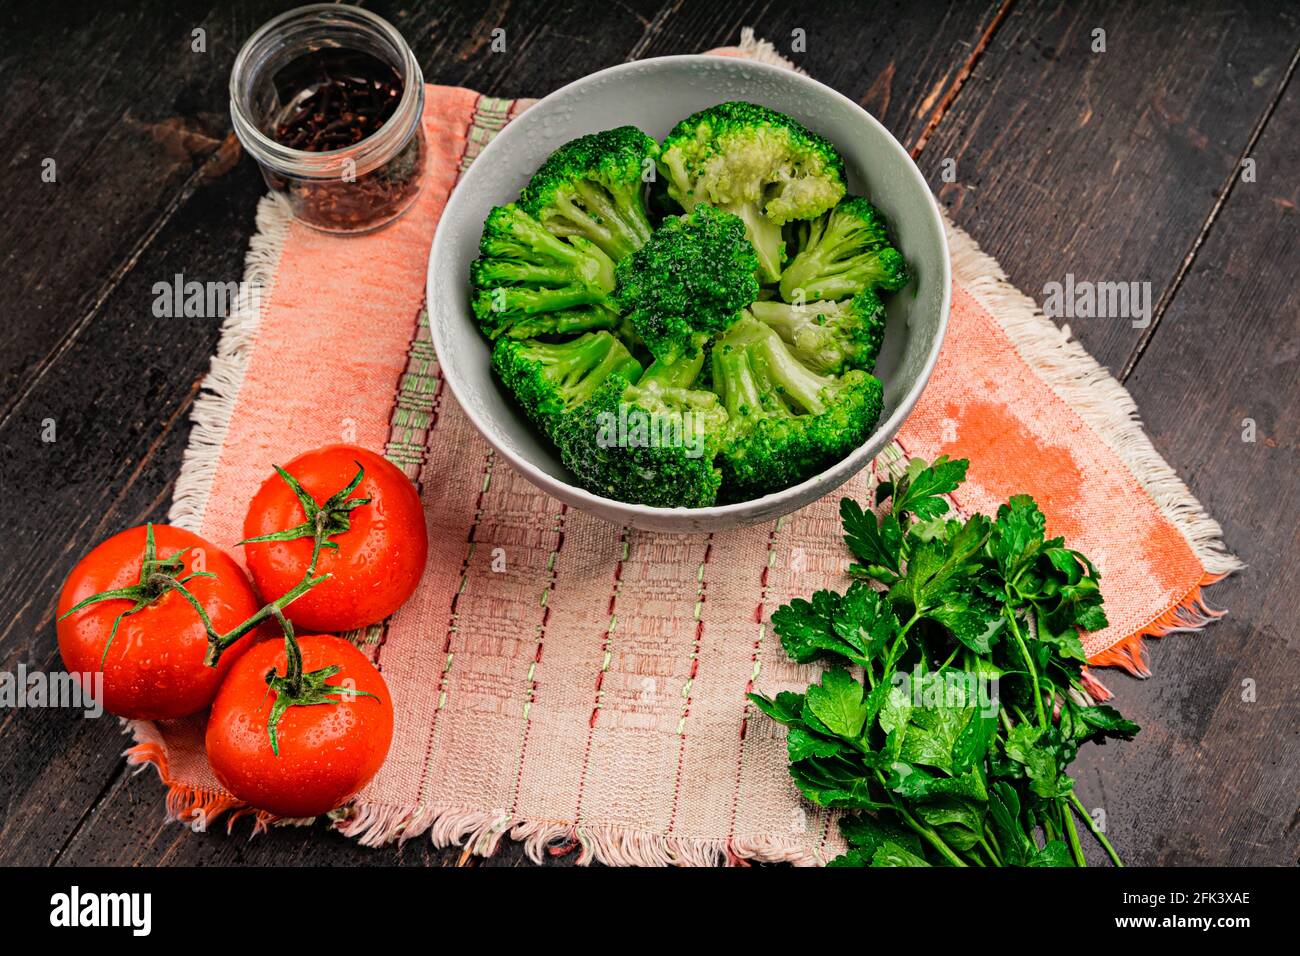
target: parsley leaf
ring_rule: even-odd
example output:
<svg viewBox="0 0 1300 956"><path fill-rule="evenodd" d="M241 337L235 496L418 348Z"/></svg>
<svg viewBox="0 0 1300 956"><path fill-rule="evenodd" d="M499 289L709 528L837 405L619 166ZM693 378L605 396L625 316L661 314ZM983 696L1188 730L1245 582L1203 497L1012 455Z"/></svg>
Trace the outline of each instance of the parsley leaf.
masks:
<svg viewBox="0 0 1300 956"><path fill-rule="evenodd" d="M773 612L772 624L788 655L797 662L805 663L825 655L837 655L863 667L880 655L896 634L899 625L890 607L880 594L864 582L855 582L843 596L831 591L816 591L811 602L797 599Z"/></svg>
<svg viewBox="0 0 1300 956"><path fill-rule="evenodd" d="M1060 724L1061 733L1076 741L1102 742L1107 738L1130 740L1140 731L1137 724L1125 718L1112 707L1104 705L1083 706L1067 700L1063 708Z"/></svg>
<svg viewBox="0 0 1300 956"><path fill-rule="evenodd" d="M806 697L806 706L821 723L835 735L848 738L856 738L861 734L869 712L862 685L852 678L846 670L835 668L823 673L821 684L809 686Z"/></svg>
<svg viewBox="0 0 1300 956"><path fill-rule="evenodd" d="M776 610L771 617L772 626L780 638L784 649L791 659L799 663L808 663L827 651L842 653L839 642L833 631L833 618L842 600L841 596L831 591L824 590L814 593L811 602L798 598Z"/></svg>
<svg viewBox="0 0 1300 956"><path fill-rule="evenodd" d="M950 460L945 456L940 456L930 466L918 458L909 462L906 474L895 483L892 489L892 511L894 515L909 514L920 520L947 513L950 505L941 496L953 492L965 479L969 462L964 459Z"/></svg>
<svg viewBox="0 0 1300 956"><path fill-rule="evenodd" d="M1031 788L1039 797L1050 798L1064 795L1072 791L1073 781L1063 773L1060 749L1051 734L1029 724L1021 724L1013 729L1006 742L1006 755L1024 767L1026 775L1031 782Z"/></svg>
<svg viewBox="0 0 1300 956"><path fill-rule="evenodd" d="M854 653L843 655L863 667L879 656L897 634L899 623L890 606L879 592L863 582L854 582L847 591L841 604L833 618L833 629L837 635Z"/></svg>
<svg viewBox="0 0 1300 956"><path fill-rule="evenodd" d="M967 700L968 688L976 686L972 675L955 671L944 674L929 672L912 681L914 700L918 694L922 703L910 711L910 725L900 751L900 758L911 763L938 768L954 774L954 757L961 741L963 771L975 763L967 754L973 748L981 757L987 745L988 721L978 716L975 700ZM973 723L971 734L966 733Z"/></svg>
<svg viewBox="0 0 1300 956"><path fill-rule="evenodd" d="M787 748L790 761L796 762L813 757L835 757L844 750L845 745L839 741L813 733L801 726L795 725L790 728L787 737Z"/></svg>
<svg viewBox="0 0 1300 956"><path fill-rule="evenodd" d="M804 701L804 695L786 691L778 692L774 700L760 694L750 693L747 698L756 705L760 711L780 723L789 726L799 720Z"/></svg>
<svg viewBox="0 0 1300 956"><path fill-rule="evenodd" d="M839 822L840 830L850 847L863 852L868 859L886 842L892 842L918 854L922 852L920 838L912 831L888 820L864 814L843 816Z"/></svg>
<svg viewBox="0 0 1300 956"><path fill-rule="evenodd" d="M818 806L841 809L888 809L889 804L876 801L871 794L870 783L862 768L854 766L851 762L836 758L810 758L790 765L791 775L800 791L809 801Z"/></svg>
<svg viewBox="0 0 1300 956"><path fill-rule="evenodd" d="M871 867L926 867L930 866L928 861L893 841L887 841L876 851L871 860Z"/></svg>
<svg viewBox="0 0 1300 956"><path fill-rule="evenodd" d="M910 604L916 615L936 621L946 627L964 645L979 654L988 654L1002 625L995 608L985 598L977 584L981 568L979 555L987 539L989 526L987 519L977 515L965 522L946 522L941 534L929 533L916 539L905 572L889 591L890 598Z"/></svg>
<svg viewBox="0 0 1300 956"><path fill-rule="evenodd" d="M863 509L853 499L845 498L841 500L840 509L846 545L860 563L851 568L851 572L888 583L899 575L904 534L896 515L888 514L880 522L873 511Z"/></svg>
<svg viewBox="0 0 1300 956"><path fill-rule="evenodd" d="M997 563L1002 576L1013 587L1020 574L1032 564L1044 542L1046 520L1033 498L1026 495L1016 495L999 507L989 543L990 551Z"/></svg>

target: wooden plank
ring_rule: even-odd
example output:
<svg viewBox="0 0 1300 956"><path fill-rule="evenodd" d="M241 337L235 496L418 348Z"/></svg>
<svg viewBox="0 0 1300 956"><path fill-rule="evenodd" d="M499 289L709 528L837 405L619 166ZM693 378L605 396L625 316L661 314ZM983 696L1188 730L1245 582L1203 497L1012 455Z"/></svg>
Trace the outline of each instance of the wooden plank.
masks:
<svg viewBox="0 0 1300 956"><path fill-rule="evenodd" d="M463 86L499 97L539 97L600 68L620 62L655 22L655 16L669 6L662 0L622 0L616 3L570 2L559 3L535 0L412 5L391 0L374 0L365 5L400 28L420 60L427 82Z"/></svg>
<svg viewBox="0 0 1300 956"><path fill-rule="evenodd" d="M0 232L5 238L0 294L14 318L0 324L0 419L22 392L48 365L130 267L141 243L174 212L177 201L205 180L222 175L238 158L238 146L230 139L224 99L226 74L217 64L230 59L244 29L232 19L209 14L210 0L157 4L153 10L97 4L74 16L59 4L29 5L18 25L0 30L0 84L6 91L6 108L0 115L0 139L7 144L6 178L11 186L0 209ZM207 53L191 51L191 30L207 29ZM53 160L54 183L43 181L44 161Z"/></svg>
<svg viewBox="0 0 1300 956"><path fill-rule="evenodd" d="M1180 635L1149 643L1154 677L1146 683L1103 675L1124 710L1145 728L1135 742L1086 753L1082 760L1084 800L1108 809L1112 836L1134 862L1157 864L1297 865L1296 796L1299 791L1300 649L1295 622L1300 613L1300 564L1296 560L1296 502L1300 497L1300 451L1294 417L1300 405L1300 295L1295 282L1295 264L1300 258L1300 140L1300 90L1293 81L1253 152L1257 182L1237 182L1150 346L1128 382L1156 446L1223 526L1227 543L1248 565L1248 569L1208 591L1212 604L1230 609L1229 615L1200 635Z"/></svg>
<svg viewBox="0 0 1300 956"><path fill-rule="evenodd" d="M111 531L163 513L188 429L186 419L193 392L167 390L174 381L198 382L215 345L214 328L186 329L183 337L139 309L141 291L178 262L186 273L226 276L242 255L259 181L247 161L223 180L203 185L159 235L90 324L84 342L109 341L138 326L143 352L159 365L148 378L154 389L141 390L139 374L124 362L110 362L100 382L84 381L94 350L78 339L19 409L9 433L26 442L33 426L48 414L77 428L59 454L51 454L29 477L34 490L65 467L84 477L84 483L53 502L42 522L29 515L14 517L25 560L0 600L12 599L21 610L0 634L0 654L28 653L52 663L53 640L45 604L79 552ZM424 13L379 7L413 39L431 82L474 84L502 95L540 95L563 82L634 55L668 51L654 44L692 37L689 49L705 49L737 40L739 19L700 22L696 5L689 12L674 5L605 8L598 3L489 9L478 12L438 7ZM193 837L173 826L162 829L160 794L151 774L127 777L116 757L124 743L109 729L83 721L53 729L31 724L20 755L10 762L11 812L4 825L14 837L1 852L11 859L107 862L118 857L153 862L204 862L236 859L220 836ZM924 111L912 109L908 100L934 98L946 75L939 65L977 39L992 11L953 15L934 5L903 26L893 43L876 42L869 57L857 52L840 58L846 81L878 99L877 108L904 128L924 122ZM289 853L295 860L338 862L341 839L281 830L248 844L238 838L238 862L274 861ZM56 793L68 801L85 800L86 823L63 850L67 835L35 824ZM833 68L832 41L844 48L845 21L832 19L829 39L810 29L810 69ZM910 57L933 65L883 84L893 62ZM492 54L477 41L500 23L507 32L506 53ZM84 787L68 787L70 772L88 761L96 764ZM61 750L72 753L66 766L48 767L44 762ZM367 860L398 859L395 851L362 851ZM573 57L571 33L586 36L582 57ZM503 846L501 863L520 861L518 849ZM51 520L70 526L46 541ZM760 35L785 26L757 20ZM95 422L84 422L86 408L96 408ZM436 859L460 859L452 849Z"/></svg>
<svg viewBox="0 0 1300 956"><path fill-rule="evenodd" d="M801 69L858 102L892 131L906 146L914 144L986 33L1001 19L1001 4L961 4L894 1L869 6L840 3L684 4L648 38L638 55L657 56L686 52L703 52L718 45L738 43L742 26L754 26L758 37L770 40L778 53L789 58Z"/></svg>
<svg viewBox="0 0 1300 956"><path fill-rule="evenodd" d="M1153 307L1176 276L1222 190L1235 171L1251 131L1271 105L1297 46L1297 17L1294 8L1244 3L1183 5L1175 14L1159 4L1051 3L1033 0L1015 4L974 69L973 75L919 156L919 164L950 214L1004 265L1015 285L1041 301L1044 284L1071 273L1080 281L1150 281ZM1127 318L1069 319L1071 330L1102 364L1121 370L1142 335ZM1092 53L1093 30L1105 29L1106 53ZM944 160L956 161L956 182L943 182Z"/></svg>

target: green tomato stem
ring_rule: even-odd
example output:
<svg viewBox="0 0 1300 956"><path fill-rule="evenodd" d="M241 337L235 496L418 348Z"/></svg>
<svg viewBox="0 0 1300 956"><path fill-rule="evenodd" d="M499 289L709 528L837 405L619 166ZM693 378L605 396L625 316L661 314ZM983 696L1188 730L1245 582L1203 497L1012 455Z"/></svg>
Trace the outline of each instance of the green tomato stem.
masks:
<svg viewBox="0 0 1300 956"><path fill-rule="evenodd" d="M296 698L302 694L303 662L301 650L295 635L292 623L287 619L279 608L275 608L272 612L283 632L286 655L286 669L284 677L285 683L290 695Z"/></svg>
<svg viewBox="0 0 1300 956"><path fill-rule="evenodd" d="M269 617L276 616L287 606L302 596L315 586L328 578L327 574L314 577L306 576L295 587L272 603L264 606L242 623L227 633L210 640L205 662L206 666L215 666L224 650L244 636Z"/></svg>

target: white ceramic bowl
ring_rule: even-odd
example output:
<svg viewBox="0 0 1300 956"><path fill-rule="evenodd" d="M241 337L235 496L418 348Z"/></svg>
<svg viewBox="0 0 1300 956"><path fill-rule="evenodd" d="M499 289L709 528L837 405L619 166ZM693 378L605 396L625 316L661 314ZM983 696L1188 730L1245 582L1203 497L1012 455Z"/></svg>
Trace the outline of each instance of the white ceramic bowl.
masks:
<svg viewBox="0 0 1300 956"><path fill-rule="evenodd" d="M935 364L949 316L950 266L941 217L925 180L902 146L882 125L852 101L815 80L792 71L740 58L693 55L642 60L602 70L551 93L514 120L485 148L455 187L437 228L428 264L427 299L432 336L442 372L462 408L497 453L543 490L571 506L636 528L684 532L723 530L777 518L830 493L867 464L892 439L915 404ZM805 482L754 500L705 508L656 508L600 497L573 484L557 453L518 410L490 371L490 346L475 324L469 303L468 269L476 255L483 221L491 207L513 201L534 171L557 146L578 136L628 123L661 140L679 120L700 109L729 100L747 100L785 112L833 142L846 160L849 193L865 195L887 215L898 244L917 277L914 285L889 298L887 332L876 372L884 386L884 412L874 435L848 457Z"/></svg>

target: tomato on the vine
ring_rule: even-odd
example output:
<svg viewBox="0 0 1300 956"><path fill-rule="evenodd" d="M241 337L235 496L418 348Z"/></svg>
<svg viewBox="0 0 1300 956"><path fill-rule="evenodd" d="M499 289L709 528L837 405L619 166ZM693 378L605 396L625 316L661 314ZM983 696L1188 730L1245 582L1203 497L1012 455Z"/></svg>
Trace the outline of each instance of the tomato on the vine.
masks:
<svg viewBox="0 0 1300 956"><path fill-rule="evenodd" d="M109 538L88 553L70 572L57 604L57 638L64 667L85 683L87 676L103 670L102 704L109 712L129 719L175 719L200 711L211 702L222 679L255 638L251 632L226 648L215 667L205 665L210 643L204 614L216 632L227 634L258 612L259 602L241 567L226 553L190 531L165 525L135 527Z"/></svg>
<svg viewBox="0 0 1300 956"><path fill-rule="evenodd" d="M312 817L338 807L369 783L385 759L393 733L393 706L385 681L368 659L348 641L331 635L303 635L287 643L300 649L300 661L291 663L284 642L266 640L250 649L236 663L221 686L212 707L206 733L207 757L218 780L231 794L254 807L285 817ZM296 680L299 688L295 702L289 685Z"/></svg>
<svg viewBox="0 0 1300 956"><path fill-rule="evenodd" d="M285 615L300 628L317 631L348 631L384 620L415 591L425 565L428 543L423 509L415 486L399 468L381 456L357 446L331 445L300 455L268 478L253 498L244 523L246 561L260 593L269 600L282 596L311 572L330 577L285 609Z"/></svg>

